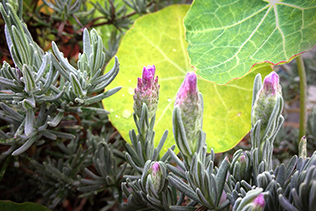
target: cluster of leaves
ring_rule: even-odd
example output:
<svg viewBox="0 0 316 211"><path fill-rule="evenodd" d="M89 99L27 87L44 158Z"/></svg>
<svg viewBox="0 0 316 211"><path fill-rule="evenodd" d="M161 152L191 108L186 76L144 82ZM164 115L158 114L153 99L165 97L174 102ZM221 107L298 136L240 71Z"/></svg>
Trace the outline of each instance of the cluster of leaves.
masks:
<svg viewBox="0 0 316 211"><path fill-rule="evenodd" d="M111 71L104 75L102 71L105 65L105 57L101 38L94 29L90 33L85 29L83 38L84 46L83 53L79 55L79 58L77 63L78 69L72 66L59 50L54 42L52 44L53 48L53 52L45 52L34 42L25 25L16 14L15 8L9 4L4 5L0 5L0 9L6 23L5 30L8 44L15 67L11 67L6 61L2 64L0 80L2 88L1 99L1 118L10 123L9 127L5 131L1 130L1 135L2 143L11 146L9 150L1 156L4 156L12 152L12 155L18 155L24 152L33 144L44 144L42 137L52 140L56 140L58 138L71 139L75 138L74 135L54 130L53 130L61 121L65 115L72 114L75 116L83 111L88 112L106 112L102 109L87 107L117 92L120 88L113 89L99 94L114 79L118 72L119 68L119 64L117 58L115 65Z"/></svg>
<svg viewBox="0 0 316 211"><path fill-rule="evenodd" d="M1 180L8 167L12 156L17 156L17 167L23 159L23 167L28 173L38 175L40 185L34 191L33 197L39 192L43 193L43 202L52 208L61 203L66 197L71 195L79 183L78 173L93 163L90 153L95 153L90 148L97 150L96 144L90 147L84 140L92 136L88 131L103 125L108 121L106 116L108 112L101 108L100 101L119 91L120 87L103 91L117 75L119 70L119 65L117 57L114 66L111 71L103 75L103 71L106 63L106 56L101 38L95 30L88 32L87 28L83 32L83 53L78 56L77 66L72 66L59 50L53 41L52 45L53 51L43 51L33 39L25 23L17 14L21 14L21 9L17 6L22 4L22 1L12 3L0 4L0 10L5 22L5 35L14 66L13 68L5 61L2 66L0 75L1 91L0 119L5 122L0 131L2 150L0 158L4 165L1 169ZM34 146L47 146L52 140L63 154L48 150L53 156L42 164L37 161L40 151L31 153L32 159L29 164L25 152ZM29 170L30 167L36 169L36 173ZM63 142L69 142L67 148ZM32 179L33 183L37 180Z"/></svg>

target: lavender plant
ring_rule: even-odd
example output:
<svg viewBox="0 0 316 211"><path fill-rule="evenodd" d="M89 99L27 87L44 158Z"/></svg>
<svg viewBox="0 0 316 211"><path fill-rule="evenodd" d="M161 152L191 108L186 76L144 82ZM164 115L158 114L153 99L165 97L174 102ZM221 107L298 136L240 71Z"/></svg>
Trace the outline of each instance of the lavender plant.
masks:
<svg viewBox="0 0 316 211"><path fill-rule="evenodd" d="M7 154L18 155L24 152L33 144L39 145L45 142L44 137L51 140L55 140L58 138L74 139L75 135L58 131L53 129L60 123L64 116L70 113L93 112L100 112L104 114L105 110L86 106L96 103L110 96L118 91L120 87L100 93L104 88L110 84L117 74L119 69L119 64L117 59L112 70L103 76L102 72L105 65L105 55L103 51L103 45L100 37L94 29L90 33L85 28L83 40L83 53L79 55L79 59L77 63L78 68L73 67L58 49L54 41L52 44L53 48L53 52L44 52L33 40L26 26L23 22L16 14L15 8L8 4L0 4L0 10L5 22L5 31L8 45L15 67L11 67L7 62L4 62L0 74L0 81L2 86L1 101L1 119L11 123L7 131L1 131L2 144L11 146L9 150L0 157L4 158Z"/></svg>
<svg viewBox="0 0 316 211"><path fill-rule="evenodd" d="M257 75L254 86L252 117L251 142L252 146L250 151L236 150L231 163L226 157L217 168L214 161L215 155L213 150L207 154L206 135L202 130L202 96L198 94L197 82L195 73L188 73L178 92L173 115L174 135L175 141L180 151L178 156L171 148L168 152L172 162L164 160L165 164L159 163L159 166L167 166L167 171L163 169L162 177L166 178L167 182L154 181L148 176L156 164L155 161L149 160L145 163L145 167L141 169L134 164L130 165L143 176L126 176L127 182L123 184L122 189L129 202L124 204L124 209L136 208L140 210L226 210L231 209L238 210L312 210L314 194L307 190L314 191L313 183L314 179L315 152L311 158L306 158L306 142L302 142L300 149L300 159L295 156L286 164L282 164L274 168L272 164L273 142L284 120L281 114L283 106L283 101L277 73L273 72L264 79L263 85L261 76ZM160 190L171 190L164 193L169 196L171 200L167 201L161 194ZM129 156L129 160L139 157L134 153ZM304 195L304 204L298 199ZM307 188L305 192L299 191L303 188ZM195 136L190 137L195 130ZM148 108L144 103L143 109ZM173 190L175 195L172 195Z"/></svg>

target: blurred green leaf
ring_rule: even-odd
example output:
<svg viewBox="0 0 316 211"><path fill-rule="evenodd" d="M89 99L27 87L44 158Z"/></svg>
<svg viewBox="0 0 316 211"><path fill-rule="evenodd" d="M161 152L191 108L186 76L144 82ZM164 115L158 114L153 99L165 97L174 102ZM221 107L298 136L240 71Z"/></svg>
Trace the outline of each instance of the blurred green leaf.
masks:
<svg viewBox="0 0 316 211"><path fill-rule="evenodd" d="M51 210L42 205L31 202L17 203L10 201L5 201L1 200L0 203L0 210L9 211L48 211Z"/></svg>
<svg viewBox="0 0 316 211"><path fill-rule="evenodd" d="M253 64L262 63L260 66L288 62L304 51L308 51L315 46L316 40L315 32L316 26L316 12L315 1L295 1L291 0L277 1L268 0L264 1L260 0L245 1L229 0L222 1L208 0L195 0L192 5L190 10L184 20L186 31L186 37L189 44L188 50L192 65L197 68L197 74L206 79L221 84L227 84L231 79L244 76L249 70L259 68Z"/></svg>

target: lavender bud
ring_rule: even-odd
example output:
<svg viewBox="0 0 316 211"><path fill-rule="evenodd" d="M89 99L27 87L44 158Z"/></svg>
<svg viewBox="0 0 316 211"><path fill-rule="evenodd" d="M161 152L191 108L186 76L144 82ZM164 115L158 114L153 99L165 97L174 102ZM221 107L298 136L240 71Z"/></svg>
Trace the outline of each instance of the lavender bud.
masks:
<svg viewBox="0 0 316 211"><path fill-rule="evenodd" d="M196 74L193 72L188 72L184 80L178 91L175 102L175 106L178 106L181 113L181 116L186 133L186 137L191 149L192 153L196 152L197 144L196 144L198 137L198 132L202 126L202 114L203 116L202 107L202 101L198 91Z"/></svg>
<svg viewBox="0 0 316 211"><path fill-rule="evenodd" d="M139 118L141 117L142 107L144 102L147 106L148 110L149 119L153 117L157 109L159 97L159 90L160 86L158 83L158 77L157 75L155 79L155 67L153 64L152 66L148 65L147 67L143 67L142 76L142 78L138 78L137 88L135 88L135 93L133 97L134 101L134 103L133 107L134 111Z"/></svg>
<svg viewBox="0 0 316 211"><path fill-rule="evenodd" d="M299 152L298 153L299 157L303 157L301 158L306 159L307 155L307 140L305 136L305 134L301 139L299 143L299 147L298 145L299 150L298 150Z"/></svg>
<svg viewBox="0 0 316 211"><path fill-rule="evenodd" d="M160 167L159 162L155 162L152 166L150 170L150 173L153 184L153 188L157 193L160 188L160 186L162 182L161 179L162 181L162 173Z"/></svg>
<svg viewBox="0 0 316 211"><path fill-rule="evenodd" d="M262 193L260 194L255 198L253 202L254 206L253 205L252 211L263 211L265 206L265 202L263 194Z"/></svg>
<svg viewBox="0 0 316 211"><path fill-rule="evenodd" d="M274 72L273 72L266 76L264 80L263 85L257 94L252 113L252 121L254 125L260 118L261 120L262 126L264 129L267 125L271 114L276 103L277 99L281 94L282 96L281 87L279 83L279 76Z"/></svg>
<svg viewBox="0 0 316 211"><path fill-rule="evenodd" d="M247 157L243 154L239 157L238 161L240 162L240 168L241 176L243 179L245 175L244 174L249 172L246 172L247 162Z"/></svg>

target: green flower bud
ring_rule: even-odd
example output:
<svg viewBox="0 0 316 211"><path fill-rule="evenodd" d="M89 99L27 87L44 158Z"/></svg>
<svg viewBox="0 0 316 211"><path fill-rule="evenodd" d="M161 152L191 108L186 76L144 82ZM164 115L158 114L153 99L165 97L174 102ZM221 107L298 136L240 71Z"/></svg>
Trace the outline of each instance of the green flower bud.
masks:
<svg viewBox="0 0 316 211"><path fill-rule="evenodd" d="M137 88L135 88L135 93L133 97L134 101L134 105L133 107L134 111L139 118L141 117L143 103L147 104L149 118L152 118L156 112L158 104L159 96L159 90L160 86L158 83L158 77L157 75L155 79L155 67L154 65L150 66L143 67L142 75L142 78L138 78Z"/></svg>

